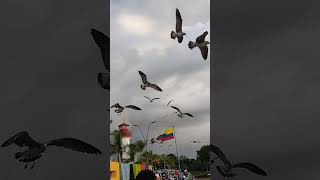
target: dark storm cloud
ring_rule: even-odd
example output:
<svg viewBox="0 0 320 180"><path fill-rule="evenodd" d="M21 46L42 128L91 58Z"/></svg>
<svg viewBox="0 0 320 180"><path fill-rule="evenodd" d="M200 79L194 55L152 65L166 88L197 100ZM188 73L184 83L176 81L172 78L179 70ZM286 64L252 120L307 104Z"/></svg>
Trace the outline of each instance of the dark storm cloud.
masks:
<svg viewBox="0 0 320 180"><path fill-rule="evenodd" d="M214 33L213 37L216 41L215 70L215 80L212 85L215 90L214 98L215 118L211 122L211 128L212 141L226 151L227 155L235 161L252 161L266 169L270 176L261 179L319 179L319 167L316 163L319 159L318 152L320 145L317 141L319 137L318 129L319 125L318 120L320 115L317 109L320 103L319 90L320 86L318 69L319 65L318 43L320 26L318 25L319 14L315 7L320 3L307 1L215 1L213 11L215 18ZM245 173L235 179L256 179L260 178L249 173Z"/></svg>
<svg viewBox="0 0 320 180"><path fill-rule="evenodd" d="M96 83L96 73L103 70L103 66L100 53L90 35L90 28L96 28L109 35L109 4L105 1L86 2L80 1L34 1L30 2L18 1L1 1L0 19L2 23L0 36L1 40L1 52L0 56L1 62L1 74L0 78L2 85L0 90L1 98L0 118L2 119L0 141L2 142L19 131L26 130L30 132L31 136L40 141L46 141L50 139L62 137L74 137L85 141L101 149L105 153L100 156L93 156L67 150L55 148L49 150L37 163L34 171L25 171L22 164L17 162L13 157L16 148L12 147L1 150L0 157L1 161L0 165L2 170L0 175L0 179L102 179L106 178L106 139L108 129L106 121L107 115L104 109L105 104L109 101L104 91Z"/></svg>

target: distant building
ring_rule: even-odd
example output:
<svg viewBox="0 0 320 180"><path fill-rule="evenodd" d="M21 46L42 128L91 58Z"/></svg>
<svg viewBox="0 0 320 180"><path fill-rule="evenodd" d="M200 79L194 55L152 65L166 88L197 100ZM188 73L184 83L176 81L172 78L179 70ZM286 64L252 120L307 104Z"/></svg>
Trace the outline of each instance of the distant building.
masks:
<svg viewBox="0 0 320 180"><path fill-rule="evenodd" d="M129 146L130 144L130 140L132 136L132 135L128 128L129 126L128 124L124 123L123 123L118 126L119 128L121 138L122 154L122 160L125 161L129 161L130 159L129 150L130 150Z"/></svg>

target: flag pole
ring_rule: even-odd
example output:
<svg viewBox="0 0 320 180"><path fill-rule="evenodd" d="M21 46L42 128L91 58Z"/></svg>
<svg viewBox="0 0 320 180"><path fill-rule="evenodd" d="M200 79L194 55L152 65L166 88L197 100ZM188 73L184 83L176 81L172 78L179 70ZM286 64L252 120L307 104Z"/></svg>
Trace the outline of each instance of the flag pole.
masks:
<svg viewBox="0 0 320 180"><path fill-rule="evenodd" d="M175 139L177 139L175 130L174 125L173 119L172 118L172 123L174 135L176 150L176 154L178 161L178 163L180 174L181 172L180 159L178 153L177 144L177 140Z"/></svg>

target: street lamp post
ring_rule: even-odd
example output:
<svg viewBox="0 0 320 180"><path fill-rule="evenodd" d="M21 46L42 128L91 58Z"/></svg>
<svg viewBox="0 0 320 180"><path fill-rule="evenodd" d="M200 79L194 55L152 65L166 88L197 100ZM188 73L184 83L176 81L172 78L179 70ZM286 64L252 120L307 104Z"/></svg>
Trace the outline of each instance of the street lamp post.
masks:
<svg viewBox="0 0 320 180"><path fill-rule="evenodd" d="M150 125L156 122L157 121L153 121L149 123L148 126L147 135L145 140L146 146L146 151L148 151L148 135L150 127Z"/></svg>
<svg viewBox="0 0 320 180"><path fill-rule="evenodd" d="M132 126L138 127L138 128L140 131L144 141L145 143L146 140L141 129L139 125L136 124Z"/></svg>

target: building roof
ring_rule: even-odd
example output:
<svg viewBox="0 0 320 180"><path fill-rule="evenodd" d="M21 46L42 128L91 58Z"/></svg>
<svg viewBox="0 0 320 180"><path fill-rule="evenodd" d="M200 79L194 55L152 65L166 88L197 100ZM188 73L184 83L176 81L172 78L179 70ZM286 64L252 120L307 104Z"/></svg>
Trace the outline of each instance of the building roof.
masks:
<svg viewBox="0 0 320 180"><path fill-rule="evenodd" d="M124 123L120 124L118 127L126 126L130 126L128 124Z"/></svg>

